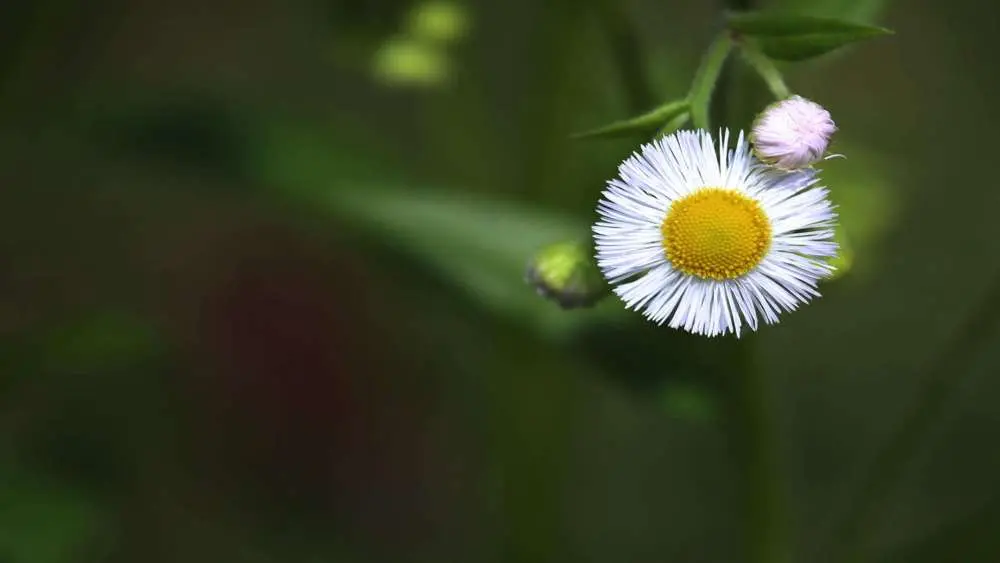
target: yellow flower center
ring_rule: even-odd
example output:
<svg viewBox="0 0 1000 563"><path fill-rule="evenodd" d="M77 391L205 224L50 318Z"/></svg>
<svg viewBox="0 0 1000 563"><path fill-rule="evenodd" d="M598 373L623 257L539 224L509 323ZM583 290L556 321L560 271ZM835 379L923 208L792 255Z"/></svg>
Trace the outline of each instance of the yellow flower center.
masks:
<svg viewBox="0 0 1000 563"><path fill-rule="evenodd" d="M760 263L771 245L771 223L758 202L735 190L712 187L701 189L672 203L661 226L665 253L673 266L684 273L705 279L720 280L737 278L749 272Z"/></svg>

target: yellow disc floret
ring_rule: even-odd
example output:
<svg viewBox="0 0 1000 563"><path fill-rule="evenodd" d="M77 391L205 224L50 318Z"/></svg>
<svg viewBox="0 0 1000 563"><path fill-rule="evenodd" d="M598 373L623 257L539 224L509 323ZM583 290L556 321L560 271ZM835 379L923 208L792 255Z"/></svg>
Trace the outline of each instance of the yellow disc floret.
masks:
<svg viewBox="0 0 1000 563"><path fill-rule="evenodd" d="M687 274L705 279L720 280L737 278L747 273L757 266L766 254L771 244L771 228L770 221L757 201L735 190L719 188L704 188L672 203L661 227L665 254L675 268Z"/></svg>

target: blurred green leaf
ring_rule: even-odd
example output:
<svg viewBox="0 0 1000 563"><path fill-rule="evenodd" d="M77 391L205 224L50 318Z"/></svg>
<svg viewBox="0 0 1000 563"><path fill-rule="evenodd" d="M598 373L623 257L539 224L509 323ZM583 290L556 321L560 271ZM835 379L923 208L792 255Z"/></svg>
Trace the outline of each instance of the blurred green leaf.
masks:
<svg viewBox="0 0 1000 563"><path fill-rule="evenodd" d="M528 258L553 240L572 238L586 232L586 225L560 216L499 201L472 198L455 193L370 188L334 193L328 202L343 220L379 237L397 249L403 250L439 270L447 279L497 313L544 323L560 322L554 315L570 316L553 304L538 298L534 290L524 279Z"/></svg>
<svg viewBox="0 0 1000 563"><path fill-rule="evenodd" d="M710 128L709 111L715 87L724 64L731 50L732 43L728 36L724 34L718 37L711 45L703 57L701 64L693 80L689 96L691 116L695 127L706 129Z"/></svg>
<svg viewBox="0 0 1000 563"><path fill-rule="evenodd" d="M876 37L892 34L888 29L834 18L760 12L745 12L728 14L728 27L739 34L752 38L763 53L773 59L787 61L800 61L819 56L853 43Z"/></svg>
<svg viewBox="0 0 1000 563"><path fill-rule="evenodd" d="M666 103L651 111L637 117L620 121L589 131L573 135L573 139L602 138L611 138L651 132L670 124L682 117L686 122L689 110L688 100L677 100Z"/></svg>
<svg viewBox="0 0 1000 563"><path fill-rule="evenodd" d="M48 482L32 474L7 466L0 467L0 559L6 563L73 563L83 560L84 554L106 526L106 515L99 506L76 490Z"/></svg>
<svg viewBox="0 0 1000 563"><path fill-rule="evenodd" d="M589 226L586 221L508 201L474 196L464 192L426 189L397 178L377 179L366 172L364 181L345 177L344 170L335 159L339 153L329 139L307 126L297 128L285 125L273 128L270 139L263 143L257 161L263 179L297 201L328 214L350 227L396 251L404 253L431 267L458 290L471 297L495 314L514 318L523 323L557 333L591 319L625 311L616 303L602 304L591 309L567 313L555 304L539 298L534 289L524 280L529 260L538 251L555 240L575 239L589 236Z"/></svg>

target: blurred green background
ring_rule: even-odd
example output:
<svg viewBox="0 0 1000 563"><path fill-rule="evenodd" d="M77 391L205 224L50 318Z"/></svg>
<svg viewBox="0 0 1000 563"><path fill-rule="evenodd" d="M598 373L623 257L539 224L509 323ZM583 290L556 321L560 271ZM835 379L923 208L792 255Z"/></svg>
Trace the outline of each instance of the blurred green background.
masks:
<svg viewBox="0 0 1000 563"><path fill-rule="evenodd" d="M887 25L898 33L786 71L792 89L829 107L840 128L824 177L840 210L851 251L848 271L823 288L824 297L755 337L765 436L748 432L739 379L713 365L720 344L652 326L611 298L592 309L564 313L522 281L529 256L545 244L587 232L602 185L642 139L576 142L568 135L635 113L609 40L609 5L632 26L647 71L663 101L681 95L719 24L719 6L703 1L439 0L7 0L0 13L0 563L137 562L746 562L758 530L754 504L776 502L777 532L797 561L822 561L856 504L875 499L864 523L864 560L882 563L1000 561L999 344L984 297L997 282L1000 235L994 131L1000 123L995 52L1000 4L971 0L786 0L767 4ZM753 462L757 439L764 440L769 501L756 498ZM763 87L745 75L740 99L763 106ZM886 459L893 469L867 493L863 483Z"/></svg>

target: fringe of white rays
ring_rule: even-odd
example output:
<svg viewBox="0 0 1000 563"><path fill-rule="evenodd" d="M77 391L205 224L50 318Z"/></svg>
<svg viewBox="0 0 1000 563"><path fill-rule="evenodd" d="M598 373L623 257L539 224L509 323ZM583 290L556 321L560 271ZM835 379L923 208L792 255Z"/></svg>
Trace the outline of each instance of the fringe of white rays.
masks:
<svg viewBox="0 0 1000 563"><path fill-rule="evenodd" d="M663 254L660 225L672 202L706 186L725 187L754 194L753 188L774 183L773 179L766 180L753 164L743 133L739 134L736 151L717 149L709 133L702 131L681 131L643 146L619 167L619 178L610 181L597 208L602 218L593 228L597 242L604 244L603 253L598 257L609 280L614 283L651 268L662 261ZM721 132L722 148L728 145L729 131Z"/></svg>
<svg viewBox="0 0 1000 563"><path fill-rule="evenodd" d="M741 132L735 151L727 151L728 132L723 133L720 148L716 149L709 134L685 131L646 145L619 167L620 179L611 180L597 209L602 218L594 227L598 265L612 284L643 274L640 278L613 288L629 308L641 311L650 321L710 336L732 332L739 336L744 322L755 331L760 317L768 324L777 322L780 311L791 311L820 294L816 291L818 280L832 273L832 268L820 259L834 256L838 247L833 241L833 227L836 219L825 188L815 187L817 180L814 170L791 173L777 172L752 160ZM753 271L735 280L713 281L696 278L673 269L664 255L660 226L671 202L707 185L739 190L758 200L772 223L772 245L767 255Z"/></svg>

